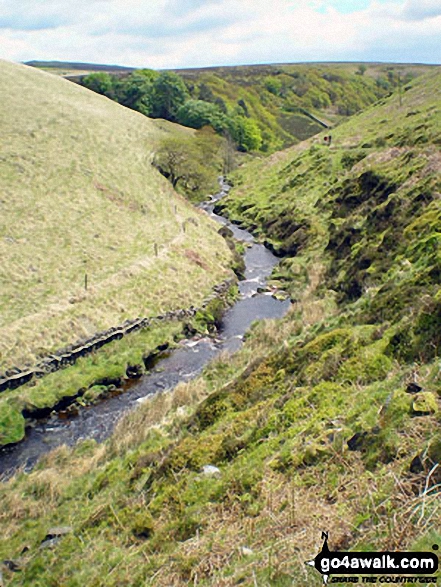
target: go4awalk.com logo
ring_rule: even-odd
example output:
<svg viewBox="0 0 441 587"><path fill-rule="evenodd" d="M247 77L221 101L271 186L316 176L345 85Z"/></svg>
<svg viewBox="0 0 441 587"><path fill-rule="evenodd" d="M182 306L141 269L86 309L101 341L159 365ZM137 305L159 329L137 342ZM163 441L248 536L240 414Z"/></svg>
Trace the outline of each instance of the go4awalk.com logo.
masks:
<svg viewBox="0 0 441 587"><path fill-rule="evenodd" d="M392 583L405 584L409 583L436 584L437 579L426 575L433 575L438 569L438 556L433 552L331 552L328 546L328 532L323 532L321 537L324 541L322 551L313 559L305 563L313 567L322 574L324 585L330 582L361 583ZM330 576L337 575L358 575L353 577ZM439 545L433 545L432 550L437 551Z"/></svg>

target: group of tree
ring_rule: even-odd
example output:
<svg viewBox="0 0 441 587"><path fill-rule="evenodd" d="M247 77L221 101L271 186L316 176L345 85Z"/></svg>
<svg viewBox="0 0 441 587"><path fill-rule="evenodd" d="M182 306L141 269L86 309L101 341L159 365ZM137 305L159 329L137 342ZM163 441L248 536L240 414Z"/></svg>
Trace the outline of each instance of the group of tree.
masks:
<svg viewBox="0 0 441 587"><path fill-rule="evenodd" d="M293 64L273 66L246 66L216 69L209 71L159 72L147 69L137 70L129 74L110 74L106 72L93 73L82 78L83 85L145 115L154 118L162 118L196 129L210 126L221 136L229 136L239 151L248 152L256 151L271 152L293 144L322 130L319 125L304 124L310 113L320 119L333 121L356 113L408 83L412 74L394 66L368 66L361 63L357 69L353 67L322 65L307 66Z"/></svg>
<svg viewBox="0 0 441 587"><path fill-rule="evenodd" d="M258 151L262 144L261 131L256 121L249 116L245 102L239 100L235 107L228 109L223 101L215 98L209 90L202 87L197 99L193 98L181 76L172 72L157 72L144 68L124 77L101 72L87 75L81 81L82 85L93 91L106 96L125 106L138 111L147 116L154 118L162 118L195 129L211 126L220 135L228 135L235 143L239 152Z"/></svg>
<svg viewBox="0 0 441 587"><path fill-rule="evenodd" d="M360 64L355 73L344 69L332 69L328 67L295 68L287 66L277 71L277 75L268 75L263 80L264 88L276 98L283 105L283 109L293 111L301 107L308 110L326 111L330 109L342 116L350 116L396 90L400 82L400 72L392 67L377 71L372 75L365 75L368 69L365 64ZM408 72L403 75L402 83L408 83L412 78L412 74Z"/></svg>

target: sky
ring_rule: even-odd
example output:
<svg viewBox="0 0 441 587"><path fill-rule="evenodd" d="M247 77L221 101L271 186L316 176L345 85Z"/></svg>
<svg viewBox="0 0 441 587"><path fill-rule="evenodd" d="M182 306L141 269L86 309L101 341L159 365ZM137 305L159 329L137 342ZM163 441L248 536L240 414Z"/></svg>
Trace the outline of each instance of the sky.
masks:
<svg viewBox="0 0 441 587"><path fill-rule="evenodd" d="M280 63L312 61L370 61L416 63L441 63L441 0L75 0L0 0L0 57L11 61L52 60L112 64L159 69L259 63Z"/></svg>

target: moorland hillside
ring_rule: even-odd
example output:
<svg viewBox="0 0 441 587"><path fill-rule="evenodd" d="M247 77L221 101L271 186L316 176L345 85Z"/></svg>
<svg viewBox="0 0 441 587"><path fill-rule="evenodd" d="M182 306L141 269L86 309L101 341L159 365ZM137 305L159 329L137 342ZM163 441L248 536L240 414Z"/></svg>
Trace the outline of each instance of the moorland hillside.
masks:
<svg viewBox="0 0 441 587"><path fill-rule="evenodd" d="M1 61L0 174L2 186L0 224L1 291L0 304L0 373L12 366L29 364L63 346L140 316L156 315L167 310L186 307L199 301L228 274L229 250L209 219L173 191L170 185L152 165L153 154L162 136L180 128L169 124L165 130L143 116L63 79L33 68Z"/></svg>

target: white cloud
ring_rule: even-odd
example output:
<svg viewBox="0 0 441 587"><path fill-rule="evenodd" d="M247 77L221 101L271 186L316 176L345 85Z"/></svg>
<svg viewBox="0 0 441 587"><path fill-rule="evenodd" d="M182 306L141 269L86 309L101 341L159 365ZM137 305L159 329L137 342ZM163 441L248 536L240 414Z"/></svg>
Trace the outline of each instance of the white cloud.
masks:
<svg viewBox="0 0 441 587"><path fill-rule="evenodd" d="M109 0L76 0L75 3L62 0L41 0L36 2L31 0L0 0L0 29L10 28L16 30L43 30L76 23L80 23L92 18L101 11Z"/></svg>
<svg viewBox="0 0 441 587"><path fill-rule="evenodd" d="M407 0L404 6L403 13L404 17L413 20L422 20L429 19L441 16L441 4L440 0Z"/></svg>
<svg viewBox="0 0 441 587"><path fill-rule="evenodd" d="M0 0L0 44L3 57L14 60L45 59L98 62L165 68L243 63L302 61L315 60L359 60L440 62L441 20L440 0L365 0L361 2L363 8L356 10L350 0L334 0L330 3L323 0L146 0L79 0L74 4L65 0Z"/></svg>

